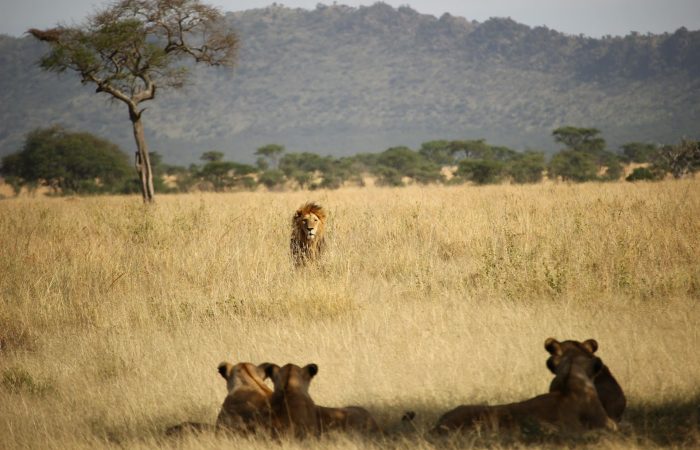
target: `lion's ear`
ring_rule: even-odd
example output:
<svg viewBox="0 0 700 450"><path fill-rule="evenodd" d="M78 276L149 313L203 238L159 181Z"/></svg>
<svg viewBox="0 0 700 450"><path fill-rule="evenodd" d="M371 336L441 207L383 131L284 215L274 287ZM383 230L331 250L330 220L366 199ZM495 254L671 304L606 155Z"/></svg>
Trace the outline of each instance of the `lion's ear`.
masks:
<svg viewBox="0 0 700 450"><path fill-rule="evenodd" d="M313 364L309 364L303 368L309 374L310 378L313 378L318 372L318 367L317 365L312 363Z"/></svg>
<svg viewBox="0 0 700 450"><path fill-rule="evenodd" d="M303 213L304 212L300 209L298 209L295 214L294 217L295 219L301 217Z"/></svg>
<svg viewBox="0 0 700 450"><path fill-rule="evenodd" d="M581 344L591 353L595 353L596 352L598 348L598 344L596 340L594 339L589 339L585 341Z"/></svg>
<svg viewBox="0 0 700 450"><path fill-rule="evenodd" d="M280 367L275 364L271 363L264 363L260 365L265 367L264 368L265 377L270 378L274 381L280 369Z"/></svg>
<svg viewBox="0 0 700 450"><path fill-rule="evenodd" d="M218 371L223 378L227 380L228 380L231 375L232 369L233 369L233 365L227 362L223 362L218 365Z"/></svg>
<svg viewBox="0 0 700 450"><path fill-rule="evenodd" d="M268 378L271 378L272 373L271 371L268 375L268 368L272 368L270 367L276 365L272 363L263 363L257 366L258 375L264 380ZM274 369L269 369L272 371Z"/></svg>
<svg viewBox="0 0 700 450"><path fill-rule="evenodd" d="M545 350L554 356L555 355L561 355L562 353L561 346L560 342L555 339L551 337L545 340L545 345L544 343Z"/></svg>

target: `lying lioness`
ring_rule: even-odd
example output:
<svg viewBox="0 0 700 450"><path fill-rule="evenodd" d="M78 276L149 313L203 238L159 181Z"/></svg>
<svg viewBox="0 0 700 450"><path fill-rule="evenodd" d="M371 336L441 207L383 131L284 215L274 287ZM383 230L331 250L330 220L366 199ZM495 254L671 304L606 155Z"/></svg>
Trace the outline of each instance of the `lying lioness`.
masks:
<svg viewBox="0 0 700 450"><path fill-rule="evenodd" d="M592 379L602 370L603 364L599 358L577 355L561 359L556 372L557 384L561 389L520 402L496 406L478 405L462 405L444 414L438 421L433 432L440 433L483 426L495 429L504 428L513 428L533 422L547 424L562 431L577 431L593 428L602 428L617 429L616 423L608 417L598 397Z"/></svg>
<svg viewBox="0 0 700 450"><path fill-rule="evenodd" d="M228 393L223 403L216 423L217 429L242 433L253 433L260 430L269 430L270 424L270 401L273 391L265 383L267 363L259 365L243 362L233 365L227 362L222 362L218 367L218 371L227 383Z"/></svg>
<svg viewBox="0 0 700 450"><path fill-rule="evenodd" d="M622 389L615 379L607 366L603 365L602 369L594 378L594 385L600 400L609 417L617 422L620 421L626 406L626 399ZM586 356L590 358L595 358L594 354L598 348L597 340L591 339L581 342L572 340L568 340L560 342L551 337L545 340L545 348L551 355L547 361L547 366L551 372L555 374L559 365L564 358L576 355ZM561 390L558 384L561 380L555 377L550 385L550 392Z"/></svg>
<svg viewBox="0 0 700 450"><path fill-rule="evenodd" d="M358 406L348 406L340 408L317 406L317 412L319 423L320 432L325 432L335 430L362 432L377 432L381 431L375 420L367 410Z"/></svg>
<svg viewBox="0 0 700 450"><path fill-rule="evenodd" d="M302 439L309 433L319 436L320 428L317 408L310 396L308 391L311 380L318 372L318 365L310 364L302 368L294 364L287 364L281 368L274 364L268 364L264 373L274 381L274 391L270 399L271 413L271 424L273 435L290 434Z"/></svg>

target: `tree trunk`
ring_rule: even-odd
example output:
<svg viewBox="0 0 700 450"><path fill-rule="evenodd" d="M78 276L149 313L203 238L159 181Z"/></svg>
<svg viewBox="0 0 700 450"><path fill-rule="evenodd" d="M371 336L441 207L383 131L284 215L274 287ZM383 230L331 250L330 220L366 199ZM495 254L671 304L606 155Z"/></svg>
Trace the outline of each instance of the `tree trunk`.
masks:
<svg viewBox="0 0 700 450"><path fill-rule="evenodd" d="M139 112L130 110L130 118L132 122L134 135L137 148L135 164L140 180L140 185L144 203L152 203L154 199L153 177L149 154L145 138L144 129Z"/></svg>

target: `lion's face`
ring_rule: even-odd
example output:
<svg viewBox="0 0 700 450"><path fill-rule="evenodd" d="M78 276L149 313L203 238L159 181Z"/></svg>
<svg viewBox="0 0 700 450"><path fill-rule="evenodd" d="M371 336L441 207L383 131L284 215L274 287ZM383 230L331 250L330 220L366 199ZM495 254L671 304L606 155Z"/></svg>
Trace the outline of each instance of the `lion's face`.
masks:
<svg viewBox="0 0 700 450"><path fill-rule="evenodd" d="M322 252L324 247L324 232L327 215L323 207L316 203L308 202L297 209L293 217L292 224L293 228L291 237L290 246L292 257L297 266L303 265L318 258Z"/></svg>
<svg viewBox="0 0 700 450"><path fill-rule="evenodd" d="M298 212L296 217L297 227L301 233L308 241L312 241L318 236L321 225L321 219L315 214L311 212L305 213Z"/></svg>

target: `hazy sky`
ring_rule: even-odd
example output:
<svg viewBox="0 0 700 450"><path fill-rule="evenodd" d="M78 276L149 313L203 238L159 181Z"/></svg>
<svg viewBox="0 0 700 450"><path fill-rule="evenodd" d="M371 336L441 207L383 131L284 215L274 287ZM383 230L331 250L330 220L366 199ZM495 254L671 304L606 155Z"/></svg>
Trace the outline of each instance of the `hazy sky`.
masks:
<svg viewBox="0 0 700 450"><path fill-rule="evenodd" d="M671 32L682 26L692 30L700 30L700 0L398 0L385 0L392 6L408 5L420 12L440 16L445 12L481 22L491 17L510 17L519 22L532 26L543 25L556 30L571 34L583 34L596 37L608 34L615 35L625 35L632 31L659 33L667 31ZM59 23L69 25L81 22L84 17L94 10L108 4L110 0L0 0L0 33L19 36L30 27L45 28ZM225 11L243 10L271 5L271 0L205 0L204 2L218 6ZM315 8L318 3L329 4L333 1L305 0L287 0L276 2L289 7ZM348 0L336 2L352 6L371 5L376 1L358 1Z"/></svg>

